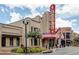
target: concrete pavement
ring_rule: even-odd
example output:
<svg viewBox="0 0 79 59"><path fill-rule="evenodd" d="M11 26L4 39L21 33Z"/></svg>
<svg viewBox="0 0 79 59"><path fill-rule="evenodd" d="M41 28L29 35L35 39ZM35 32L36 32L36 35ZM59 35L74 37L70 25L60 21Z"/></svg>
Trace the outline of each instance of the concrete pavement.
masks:
<svg viewBox="0 0 79 59"><path fill-rule="evenodd" d="M79 47L67 47L63 48L57 48L55 52L49 53L47 54L50 55L79 55Z"/></svg>

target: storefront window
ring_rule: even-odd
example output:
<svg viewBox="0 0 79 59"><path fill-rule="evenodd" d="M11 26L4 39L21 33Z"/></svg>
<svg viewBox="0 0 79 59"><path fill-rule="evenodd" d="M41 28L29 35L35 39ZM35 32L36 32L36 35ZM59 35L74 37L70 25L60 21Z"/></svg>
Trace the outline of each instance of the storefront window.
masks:
<svg viewBox="0 0 79 59"><path fill-rule="evenodd" d="M66 38L69 39L70 39L70 33L68 31L66 34Z"/></svg>
<svg viewBox="0 0 79 59"><path fill-rule="evenodd" d="M34 41L34 45L37 45L37 39L35 37Z"/></svg>
<svg viewBox="0 0 79 59"><path fill-rule="evenodd" d="M6 46L6 37L2 37L2 45L1 43L2 47L4 47Z"/></svg>
<svg viewBox="0 0 79 59"><path fill-rule="evenodd" d="M17 46L21 45L20 44L20 39L21 38L17 37L16 42Z"/></svg>
<svg viewBox="0 0 79 59"><path fill-rule="evenodd" d="M33 32L33 26L31 26L31 32Z"/></svg>

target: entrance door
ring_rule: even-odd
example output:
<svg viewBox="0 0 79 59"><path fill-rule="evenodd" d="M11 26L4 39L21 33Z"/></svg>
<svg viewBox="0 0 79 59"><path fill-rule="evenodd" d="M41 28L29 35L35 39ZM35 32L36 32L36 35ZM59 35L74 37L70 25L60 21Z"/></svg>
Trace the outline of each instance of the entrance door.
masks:
<svg viewBox="0 0 79 59"><path fill-rule="evenodd" d="M64 47L65 47L65 40L61 40L61 46Z"/></svg>
<svg viewBox="0 0 79 59"><path fill-rule="evenodd" d="M6 46L6 37L2 37L2 45L1 43L2 47L4 47Z"/></svg>
<svg viewBox="0 0 79 59"><path fill-rule="evenodd" d="M54 41L55 40L51 39L49 41L49 49L54 47Z"/></svg>

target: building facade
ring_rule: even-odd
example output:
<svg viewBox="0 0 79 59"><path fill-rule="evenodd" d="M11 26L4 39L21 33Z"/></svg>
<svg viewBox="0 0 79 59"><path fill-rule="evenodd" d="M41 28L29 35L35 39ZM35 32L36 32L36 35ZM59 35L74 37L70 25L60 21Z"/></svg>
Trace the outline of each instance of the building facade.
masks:
<svg viewBox="0 0 79 59"><path fill-rule="evenodd" d="M26 44L25 37L25 31L26 33L25 29L25 25L23 24L23 20L21 20L19 21L18 21L8 24L0 24L0 49L10 49L18 47L22 46L21 45L22 43L25 47ZM43 47L47 48L52 47L55 45L54 42L59 43L57 44L61 45L61 40L64 41L64 45L66 42L66 45L70 45L71 42L73 38L72 39L73 30L69 27L62 27L64 28L59 28L56 34L57 36L58 34L58 37L53 35L51 36L53 37L48 39L50 40L46 40L47 38L44 39L44 41L42 37L40 38L35 39L30 37L28 38L27 39L27 47ZM24 19L24 20L28 21L26 20L29 20L29 24L28 22L27 27L26 30L27 28L27 34L28 32L39 31L42 35L51 31L49 31L49 25L50 27L49 22L49 12L45 12L42 16L43 17L37 16L33 18L30 18L28 17ZM54 22L52 22L53 27L54 26ZM56 40L57 41L54 40L55 38Z"/></svg>
<svg viewBox="0 0 79 59"><path fill-rule="evenodd" d="M20 27L10 25L6 24L0 24L0 50L3 49L7 49L11 47L11 48L15 47L19 47L22 42L21 43L22 39L21 40L22 36L22 28Z"/></svg>
<svg viewBox="0 0 79 59"><path fill-rule="evenodd" d="M73 33L74 33L71 27L62 27L61 29L60 27L58 33L60 33L60 38L58 38L62 41L61 42L60 41L61 45L68 46L70 46L73 40Z"/></svg>

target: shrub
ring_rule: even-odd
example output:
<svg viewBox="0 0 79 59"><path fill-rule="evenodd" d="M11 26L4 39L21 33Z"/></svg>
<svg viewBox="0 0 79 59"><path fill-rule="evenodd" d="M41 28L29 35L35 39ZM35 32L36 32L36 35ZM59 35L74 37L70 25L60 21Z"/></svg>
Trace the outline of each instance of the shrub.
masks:
<svg viewBox="0 0 79 59"><path fill-rule="evenodd" d="M18 48L15 48L10 51L12 52L16 52Z"/></svg>
<svg viewBox="0 0 79 59"><path fill-rule="evenodd" d="M15 48L11 50L12 52L19 53L23 53L25 51L21 48Z"/></svg>
<svg viewBox="0 0 79 59"><path fill-rule="evenodd" d="M37 53L41 52L45 50L44 48L34 47L32 48L27 48L27 53ZM19 53L26 53L26 48L15 48L11 50L12 52Z"/></svg>
<svg viewBox="0 0 79 59"><path fill-rule="evenodd" d="M18 48L16 51L16 53L23 53L25 51L21 48Z"/></svg>
<svg viewBox="0 0 79 59"><path fill-rule="evenodd" d="M30 52L32 53L36 53L36 49L34 48L30 48Z"/></svg>
<svg viewBox="0 0 79 59"><path fill-rule="evenodd" d="M36 53L44 51L45 49L37 47L33 47L35 48L29 48L30 53Z"/></svg>
<svg viewBox="0 0 79 59"><path fill-rule="evenodd" d="M25 54L26 52L29 53L30 51L30 49L29 48L25 49L27 48L23 48Z"/></svg>

